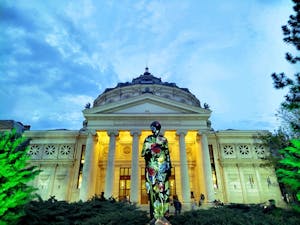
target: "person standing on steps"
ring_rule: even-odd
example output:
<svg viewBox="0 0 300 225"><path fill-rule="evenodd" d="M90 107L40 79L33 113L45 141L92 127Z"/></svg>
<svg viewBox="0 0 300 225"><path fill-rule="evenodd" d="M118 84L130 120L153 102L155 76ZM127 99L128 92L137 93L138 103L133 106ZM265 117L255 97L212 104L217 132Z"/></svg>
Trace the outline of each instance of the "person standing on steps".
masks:
<svg viewBox="0 0 300 225"><path fill-rule="evenodd" d="M205 199L205 197L203 193L201 193L199 203L199 207L202 205Z"/></svg>
<svg viewBox="0 0 300 225"><path fill-rule="evenodd" d="M192 210L196 210L197 204L197 202L194 196L194 194L192 190L191 193L191 208Z"/></svg>
<svg viewBox="0 0 300 225"><path fill-rule="evenodd" d="M179 200L177 195L174 195L173 198L173 203L175 210L175 215L180 215L181 213L182 204L181 203Z"/></svg>

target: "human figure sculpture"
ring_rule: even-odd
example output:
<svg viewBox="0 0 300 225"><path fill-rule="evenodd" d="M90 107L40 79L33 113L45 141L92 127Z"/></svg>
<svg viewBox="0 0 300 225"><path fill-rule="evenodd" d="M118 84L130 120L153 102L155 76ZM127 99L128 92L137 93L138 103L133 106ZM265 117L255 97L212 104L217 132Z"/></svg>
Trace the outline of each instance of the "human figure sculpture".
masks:
<svg viewBox="0 0 300 225"><path fill-rule="evenodd" d="M150 205L150 216L152 220L159 220L165 216L169 209L169 196L170 192L169 187L169 178L171 174L171 164L167 140L164 136L160 135L161 126L159 122L153 121L150 126L153 135L150 135L145 139L142 151L142 155L145 160L145 171L146 189L149 197Z"/></svg>

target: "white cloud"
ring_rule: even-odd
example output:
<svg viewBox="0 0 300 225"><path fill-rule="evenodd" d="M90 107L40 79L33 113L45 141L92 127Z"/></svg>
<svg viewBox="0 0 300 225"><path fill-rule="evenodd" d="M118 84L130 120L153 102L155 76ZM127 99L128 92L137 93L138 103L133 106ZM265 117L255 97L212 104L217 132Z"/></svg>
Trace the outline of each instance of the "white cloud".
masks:
<svg viewBox="0 0 300 225"><path fill-rule="evenodd" d="M283 99L284 91L278 91L273 88L270 76L271 72L281 72L294 73L296 69L284 61L284 54L288 48L282 41L281 25L285 23L291 11L291 3L287 4L284 0L269 4L261 1L240 1L236 0L226 1L215 0L203 2L193 1L173 1L169 2L153 1L100 1L81 0L75 3L71 1L41 3L37 2L14 4L17 9L26 8L27 12L35 13L36 33L28 34L17 26L7 26L4 32L22 55L30 54L30 49L26 49L23 42L29 35L38 37L59 52L63 57L58 61L48 64L52 59L46 60L47 52L44 53L47 67L28 58L28 64L20 66L20 59L6 56L6 78L0 77L1 86L8 86L0 94L11 100L11 115L21 121L31 121L37 126L49 119L52 123L46 125L53 127L56 119L58 124L67 128L81 126L82 116L81 111L87 102L92 102L98 93L91 97L91 88L98 87L100 92L106 88L113 87L119 82L129 81L143 73L146 65L150 67L150 72L165 81L177 83L178 86L187 88L200 99L201 103L207 102L213 110L213 126L224 128L232 125L246 128L247 125L265 127L276 123L272 114ZM82 86L74 84L75 79L86 82ZM25 72L30 80L21 79ZM22 80L22 85L15 86L17 80Z"/></svg>
<svg viewBox="0 0 300 225"><path fill-rule="evenodd" d="M95 7L92 1L90 0L79 0L75 3L72 1L68 3L65 12L65 14L71 18L76 24L80 24L83 20L90 19L93 15L95 12ZM85 25L83 24L82 24L83 26Z"/></svg>
<svg viewBox="0 0 300 225"><path fill-rule="evenodd" d="M92 103L94 99L93 98L93 97L85 95L66 95L62 97L61 101L68 105L71 104L71 105L75 105L77 109L77 105L78 106L84 107L88 102Z"/></svg>

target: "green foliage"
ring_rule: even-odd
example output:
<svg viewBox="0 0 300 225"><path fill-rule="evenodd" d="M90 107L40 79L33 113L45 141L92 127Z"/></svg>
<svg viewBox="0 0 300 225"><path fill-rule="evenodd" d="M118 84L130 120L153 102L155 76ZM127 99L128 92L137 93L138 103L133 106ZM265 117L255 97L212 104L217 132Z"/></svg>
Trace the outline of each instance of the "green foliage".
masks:
<svg viewBox="0 0 300 225"><path fill-rule="evenodd" d="M280 164L279 165L279 161L281 158L280 149L282 149L288 146L289 144L290 137L283 129L279 128L279 129L273 132L274 133L268 132L261 133L253 138L260 140L264 146L265 146L269 149L270 153L264 157L264 162L260 165L263 167L267 167L271 166L275 168L279 168Z"/></svg>
<svg viewBox="0 0 300 225"><path fill-rule="evenodd" d="M101 198L95 197L86 202L82 202L68 203L64 201L57 201L52 198L46 201L41 200L37 201L32 201L25 207L26 215L20 219L19 225L49 225L47 224L56 225L102 225L106 224L111 225L115 225L120 224L124 225L141 224L145 224L150 220L147 216L147 212L140 210L134 205L122 202L103 201Z"/></svg>
<svg viewBox="0 0 300 225"><path fill-rule="evenodd" d="M293 139L295 140L291 140L291 145L281 150L280 152L283 156L283 158L278 162L282 165L281 166L280 168L276 170L277 175L281 182L283 183L291 189L295 194L299 204L300 200L300 139ZM300 206L296 205L295 204L295 208L300 212Z"/></svg>
<svg viewBox="0 0 300 225"><path fill-rule="evenodd" d="M300 138L300 129L298 129L300 126L300 108L294 109L288 109L282 106L281 106L276 115L281 121L281 126L280 130L282 130L289 138L290 139L295 139Z"/></svg>
<svg viewBox="0 0 300 225"><path fill-rule="evenodd" d="M300 49L300 39L299 35L300 31L300 22L299 24L300 18L300 1L298 0L292 0L294 3L293 9L295 13L294 15L290 15L287 25L282 26L282 30L284 35L284 39L282 40L288 44L289 44L293 45L296 49L298 52ZM286 53L286 60L293 64L300 62L300 57L296 56L294 56L290 53Z"/></svg>
<svg viewBox="0 0 300 225"><path fill-rule="evenodd" d="M29 140L17 134L15 130L13 130L10 132L0 133L0 204L1 202L0 211L0 225L9 224L15 224L19 217L23 215L23 206L31 200L33 196L34 188L28 185L28 182L34 179L34 177L40 172L34 167L27 165L27 161L29 157L27 153L27 147L29 144Z"/></svg>
<svg viewBox="0 0 300 225"><path fill-rule="evenodd" d="M279 128L279 129L273 132L274 133L267 132L269 133L261 133L258 137L254 137L262 141L263 145L267 146L269 148L270 152L273 157L279 157L280 155L279 150L288 146L289 144L290 137L283 129Z"/></svg>

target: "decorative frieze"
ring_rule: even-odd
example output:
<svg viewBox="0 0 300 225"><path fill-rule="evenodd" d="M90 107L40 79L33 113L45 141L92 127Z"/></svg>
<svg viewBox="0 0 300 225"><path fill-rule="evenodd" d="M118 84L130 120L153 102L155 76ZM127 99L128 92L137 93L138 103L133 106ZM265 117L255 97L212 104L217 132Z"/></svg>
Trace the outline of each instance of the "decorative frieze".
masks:
<svg viewBox="0 0 300 225"><path fill-rule="evenodd" d="M50 159L73 159L74 155L74 145L70 144L31 144L29 148L28 153L32 160L36 160L45 159L49 160Z"/></svg>
<svg viewBox="0 0 300 225"><path fill-rule="evenodd" d="M44 148L44 150L42 158L47 159L57 159L58 149L58 145L54 145L50 144L52 145L46 145Z"/></svg>
<svg viewBox="0 0 300 225"><path fill-rule="evenodd" d="M241 143L235 144L231 143L233 144L225 144L221 145L222 155L223 158L226 159L230 158L249 159L249 158L260 159L265 158L266 154L267 154L267 150L265 146L261 144L254 144L256 145L249 144L245 144Z"/></svg>
<svg viewBox="0 0 300 225"><path fill-rule="evenodd" d="M234 145L224 145L222 149L223 151L224 158L231 158L235 157L235 152Z"/></svg>
<svg viewBox="0 0 300 225"><path fill-rule="evenodd" d="M265 146L261 145L255 145L254 147L254 151L258 158L265 158L266 154L266 150Z"/></svg>
<svg viewBox="0 0 300 225"><path fill-rule="evenodd" d="M36 145L31 145L29 149L28 153L31 157L33 159L39 159L41 158L42 150L42 146L40 145L38 145L34 144Z"/></svg>
<svg viewBox="0 0 300 225"><path fill-rule="evenodd" d="M241 158L247 158L251 157L250 153L250 149L249 145L244 144L242 145L238 145L239 154Z"/></svg>
<svg viewBox="0 0 300 225"><path fill-rule="evenodd" d="M67 145L61 145L60 148L58 156L58 158L67 159L72 159L73 157L73 151L74 153L73 148L74 150L73 146Z"/></svg>

